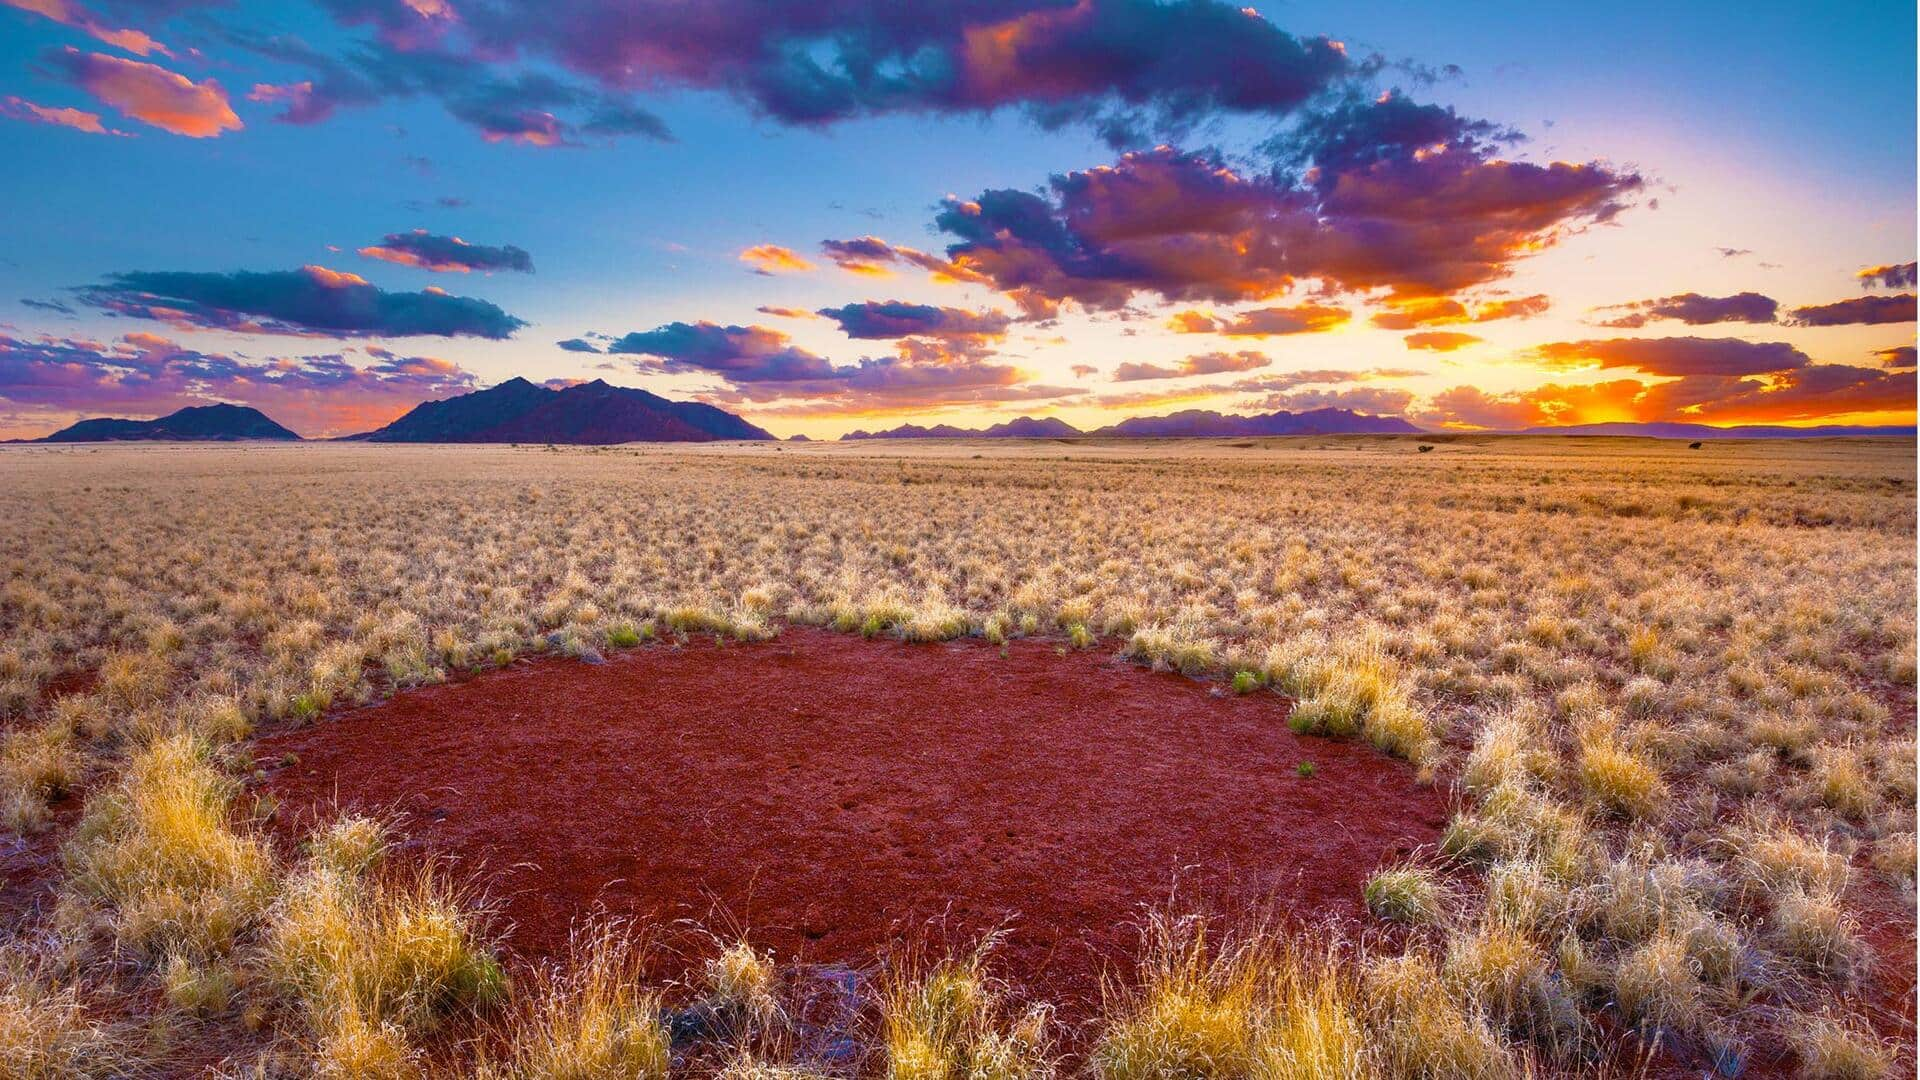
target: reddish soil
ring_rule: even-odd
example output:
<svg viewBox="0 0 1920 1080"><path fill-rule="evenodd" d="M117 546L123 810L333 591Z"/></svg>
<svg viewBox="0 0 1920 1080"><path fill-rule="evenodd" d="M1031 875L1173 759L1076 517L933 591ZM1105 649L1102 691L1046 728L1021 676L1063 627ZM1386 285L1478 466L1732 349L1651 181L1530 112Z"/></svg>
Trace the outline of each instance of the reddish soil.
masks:
<svg viewBox="0 0 1920 1080"><path fill-rule="evenodd" d="M951 944L1005 924L997 968L1027 990L1076 1012L1095 998L1101 972L1135 954L1139 914L1175 892L1186 902L1252 904L1309 922L1357 918L1362 881L1375 866L1434 840L1447 815L1442 794L1416 785L1411 770L1362 744L1296 737L1285 728L1285 701L1268 693L1233 698L1215 686L1040 641L916 645L793 628L771 643L640 647L596 664L545 660L410 693L256 743L258 761L298 755L267 782L295 820L328 806L404 812L408 834L472 872L505 912L509 950L528 959L562 951L572 922L597 909L656 920L692 919L723 934L737 928L784 960L862 966L906 941Z"/></svg>

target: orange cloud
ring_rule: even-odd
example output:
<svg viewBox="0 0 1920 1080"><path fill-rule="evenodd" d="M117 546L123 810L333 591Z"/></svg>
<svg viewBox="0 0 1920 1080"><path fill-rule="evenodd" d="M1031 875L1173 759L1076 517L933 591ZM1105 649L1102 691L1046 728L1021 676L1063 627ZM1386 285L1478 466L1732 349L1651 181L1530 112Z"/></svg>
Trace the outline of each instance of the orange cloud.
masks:
<svg viewBox="0 0 1920 1080"><path fill-rule="evenodd" d="M1545 313L1551 306L1550 298L1542 293L1530 296L1492 301L1477 307L1472 321L1484 322L1508 318L1529 318Z"/></svg>
<svg viewBox="0 0 1920 1080"><path fill-rule="evenodd" d="M25 121L66 127L91 134L125 136L130 133L105 128L98 114L72 108L42 106L15 96L0 97L0 115Z"/></svg>
<svg viewBox="0 0 1920 1080"><path fill-rule="evenodd" d="M1170 319L1169 326L1177 332L1186 333L1212 332L1235 337L1265 337L1304 333L1317 333L1332 330L1350 321L1352 313L1348 309L1335 306L1309 303L1288 307L1268 307L1239 312L1229 322L1192 310L1178 313Z"/></svg>
<svg viewBox="0 0 1920 1080"><path fill-rule="evenodd" d="M1448 331L1424 331L1406 335L1403 342L1408 349L1448 352L1454 351L1471 345L1481 343L1484 339L1472 334Z"/></svg>
<svg viewBox="0 0 1920 1080"><path fill-rule="evenodd" d="M103 23L83 6L62 0L0 0L0 4L40 15L59 23L78 29L107 44L141 56L156 52L171 56L171 52L143 32L128 28L116 28Z"/></svg>
<svg viewBox="0 0 1920 1080"><path fill-rule="evenodd" d="M156 65L95 53L83 53L69 46L56 58L73 82L120 112L166 131L193 138L215 137L228 130L240 130L243 126L218 83L210 79L200 83Z"/></svg>
<svg viewBox="0 0 1920 1080"><path fill-rule="evenodd" d="M1826 364L1755 376L1693 375L1662 382L1627 379L1577 386L1551 384L1524 391L1493 395L1472 386L1455 387L1434 396L1419 420L1445 427L1467 429L1503 429L1613 422L1684 422L1722 425L1831 422L1848 416L1913 417L1915 409L1915 372Z"/></svg>
<svg viewBox="0 0 1920 1080"><path fill-rule="evenodd" d="M770 243L764 243L743 249L737 256L739 260L753 267L756 273L764 275L810 271L815 265L788 248Z"/></svg>
<svg viewBox="0 0 1920 1080"><path fill-rule="evenodd" d="M1175 367L1150 363L1128 362L1118 365L1112 377L1119 382L1165 379L1210 374L1251 371L1271 366L1272 360L1258 351L1244 350L1236 353L1211 352L1188 357Z"/></svg>
<svg viewBox="0 0 1920 1080"><path fill-rule="evenodd" d="M1456 300L1442 297L1412 297L1391 302L1388 310L1374 314L1370 320L1377 327L1394 330L1406 330L1424 326L1444 325L1468 322L1471 318L1465 306Z"/></svg>

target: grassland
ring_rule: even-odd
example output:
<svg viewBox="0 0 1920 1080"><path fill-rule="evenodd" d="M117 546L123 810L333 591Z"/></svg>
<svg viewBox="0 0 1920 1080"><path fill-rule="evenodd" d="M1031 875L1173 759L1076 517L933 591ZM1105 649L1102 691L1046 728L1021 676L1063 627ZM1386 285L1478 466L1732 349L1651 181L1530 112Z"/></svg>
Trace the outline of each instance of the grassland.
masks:
<svg viewBox="0 0 1920 1080"><path fill-rule="evenodd" d="M539 651L583 655L679 632L761 639L794 622L915 640L1043 635L1293 698L1296 730L1368 741L1459 796L1440 850L1379 873L1365 899L1382 924L1411 927L1334 947L1167 912L1081 1055L1062 1066L1045 1003L1016 1001L993 976L991 953L896 971L879 999L865 1071L895 1077L1140 1077L1495 1076L1586 1071L1650 1045L1838 1078L1911 1067L1915 844L1915 457L1911 440L1708 444L1486 438L1443 440L1427 454L1405 439L660 448L81 447L0 452L0 813L17 849L58 851L55 890L0 951L0 1076L163 1074L398 1076L796 1076L769 975L749 946L717 947L706 986L636 986L637 928L586 927L574 966L509 979L458 881L396 855L381 823L347 817L290 852L268 841L250 782L249 732ZM698 997L726 1015L724 1049L675 1065L658 1009Z"/></svg>

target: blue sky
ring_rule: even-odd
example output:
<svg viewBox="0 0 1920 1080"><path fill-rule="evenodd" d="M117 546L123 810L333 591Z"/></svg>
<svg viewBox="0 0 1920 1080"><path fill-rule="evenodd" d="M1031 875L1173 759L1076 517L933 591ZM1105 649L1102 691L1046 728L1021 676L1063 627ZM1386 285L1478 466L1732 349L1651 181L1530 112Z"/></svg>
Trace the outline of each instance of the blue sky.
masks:
<svg viewBox="0 0 1920 1080"><path fill-rule="evenodd" d="M648 34L611 70L576 37L502 58L482 24L539 18L504 1L425 16L401 1L216 6L9 0L0 10L0 92L9 213L0 230L0 435L34 435L98 411L138 416L213 398L260 404L306 434L337 433L422 400L522 375L538 380L597 377L733 407L778 433L826 434L896 422L988 423L1027 412L1092 424L1185 406L1240 411L1331 406L1401 414L1435 428L1622 419L1910 421L1913 414L1911 269L1864 287L1857 273L1914 259L1914 6L1597 5L1260 4L1257 18L1301 43L1330 38L1352 62L1306 101L1193 109L1186 126L1110 146L1091 119L1037 123L1066 78L1084 115L1146 117L1188 90L1227 98L1264 71L1160 71L1148 87L1126 67L1189 30L1176 19L1151 42L1100 40L1112 70L1066 70L1083 45L1053 4L1000 3L977 18L930 13L916 58L1023 14L1063 49L968 79L968 91L890 100L819 126L779 114L785 90L742 89L765 54L740 54L737 27L803 22L772 47L833 59L832 33L783 5L724 4L733 25L672 34L615 17L610 33ZM1074 233L1075 259L997 239L952 256L958 236L933 224L947 196L965 204L994 189L1047 193L1049 177L1106 168L1128 182L1180 185L1207 174L1206 155L1268 207L1222 228L1276 251L1259 266L1179 266L1178 251L1234 238L1166 220L1166 207L1139 195L1140 235ZM198 274L295 273L309 265L360 277L371 294L438 289L488 302L526 325L504 336L262 321L261 310L155 318L118 291L77 291L132 271ZM1281 134L1299 170L1330 159L1329 137L1288 136L1338 94L1369 102L1397 90L1399 100L1517 129L1527 141L1501 144L1460 128L1446 178L1427 178L1411 144L1371 148L1435 221L1341 219L1337 184L1276 177L1263 141ZM325 68L246 44L297 39L323 65L378 53L386 71L458 62L460 87L532 73L568 86L567 146L537 146L448 111L449 95L374 93L314 122L288 123L258 86L323 85ZM995 334L850 338L834 320L767 315L762 306L808 311L869 300L1008 316ZM535 272L440 273L360 255L358 249L413 230L530 252ZM897 261L886 278L839 270L818 245L864 235L954 262L969 278L954 284ZM1174 333L1167 320L1197 311L1222 328L1246 313L1314 305L1347 313L1335 326L1274 334ZM1494 253L1452 278L1430 264L1374 267L1424 243L1429 225ZM646 334L675 324L716 329L675 354L564 351L554 343L595 333L654 343L694 339ZM612 102L653 114L674 137L589 134L584 117ZM1536 170L1512 177L1514 208L1448 198L1446 186L1489 177L1511 161ZM1535 212L1553 162L1589 168L1581 197ZM789 249L811 269L757 275L739 253L765 243ZM169 121L152 101L182 81L210 115ZM1777 301L1777 315L1700 321L1743 292ZM1332 223L1336 245L1273 223L1307 197L1301 222ZM1632 303L1692 296L1636 326L1611 326ZM1547 297L1528 317L1488 316L1499 299ZM166 53L102 40L101 28L148 34ZM1409 344L1420 333L1475 337L1443 350ZM810 365L806 379L771 378L773 362ZM1177 374L1116 380L1122 364ZM1023 287L1037 257L1056 281ZM1822 316L1794 311L1872 299ZM1050 192L1061 222L1076 212Z"/></svg>

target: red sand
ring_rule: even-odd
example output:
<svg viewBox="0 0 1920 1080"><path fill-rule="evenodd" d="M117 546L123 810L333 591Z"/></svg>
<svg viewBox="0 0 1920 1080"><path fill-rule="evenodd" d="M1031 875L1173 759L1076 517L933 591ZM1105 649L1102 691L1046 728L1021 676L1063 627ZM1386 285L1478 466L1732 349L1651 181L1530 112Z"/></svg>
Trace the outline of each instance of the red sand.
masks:
<svg viewBox="0 0 1920 1080"><path fill-rule="evenodd" d="M474 871L510 921L509 947L523 957L560 951L572 920L593 910L746 929L750 940L784 959L862 965L901 942L935 938L951 943L1006 923L998 970L1058 1004L1091 1001L1103 964L1125 963L1135 950L1139 914L1173 892L1214 902L1256 902L1307 921L1358 916L1361 883L1374 867L1435 838L1447 815L1441 794L1415 785L1411 769L1361 744L1296 737L1285 728L1285 701L1268 692L1235 698L1210 685L1046 642L909 644L794 628L771 643L642 647L600 664L546 660L411 693L256 743L259 761L295 752L298 766L274 771L269 787L297 817L336 798L346 808L405 811L408 833ZM1311 779L1295 773L1302 759L1317 767Z"/></svg>

